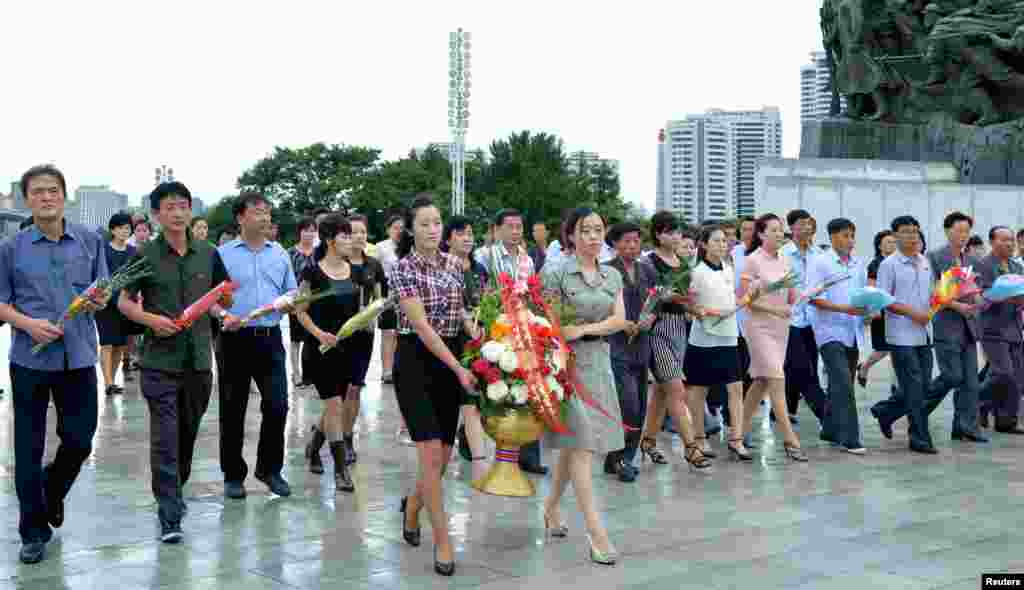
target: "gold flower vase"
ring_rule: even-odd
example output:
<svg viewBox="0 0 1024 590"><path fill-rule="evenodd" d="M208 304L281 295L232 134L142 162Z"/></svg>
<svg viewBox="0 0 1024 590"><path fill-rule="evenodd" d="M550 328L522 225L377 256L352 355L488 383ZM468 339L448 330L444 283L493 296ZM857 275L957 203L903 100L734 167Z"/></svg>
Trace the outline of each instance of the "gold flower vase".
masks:
<svg viewBox="0 0 1024 590"><path fill-rule="evenodd" d="M544 424L530 412L513 412L508 415L487 417L483 425L485 432L495 441L497 448L494 463L485 475L472 483L472 487L479 491L493 495L515 497L530 497L536 494L535 486L526 476L519 467L519 452L521 447L538 440L544 431Z"/></svg>

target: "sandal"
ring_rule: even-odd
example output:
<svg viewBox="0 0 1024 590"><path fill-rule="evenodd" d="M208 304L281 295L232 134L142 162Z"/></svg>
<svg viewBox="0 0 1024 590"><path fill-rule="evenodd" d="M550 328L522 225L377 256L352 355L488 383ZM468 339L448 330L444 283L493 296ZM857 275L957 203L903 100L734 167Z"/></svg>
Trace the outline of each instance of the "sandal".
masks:
<svg viewBox="0 0 1024 590"><path fill-rule="evenodd" d="M717 453L712 450L707 442L706 436L699 437L695 437L694 442L700 448L703 455L708 458L711 459L717 458Z"/></svg>
<svg viewBox="0 0 1024 590"><path fill-rule="evenodd" d="M707 457L696 443L686 444L685 459L693 471L700 473L711 473L712 464L711 460Z"/></svg>
<svg viewBox="0 0 1024 590"><path fill-rule="evenodd" d="M728 442L728 447L730 455L734 460L741 461L753 461L753 456L747 449L743 448L743 437L739 437L737 438L730 438Z"/></svg>
<svg viewBox="0 0 1024 590"><path fill-rule="evenodd" d="M805 452L799 446L792 446L788 443L784 443L784 449L788 458L796 462L808 462L808 458Z"/></svg>
<svg viewBox="0 0 1024 590"><path fill-rule="evenodd" d="M648 458L655 464L667 464L668 462L663 453L656 448L657 442L654 437L643 437L640 446L642 463Z"/></svg>

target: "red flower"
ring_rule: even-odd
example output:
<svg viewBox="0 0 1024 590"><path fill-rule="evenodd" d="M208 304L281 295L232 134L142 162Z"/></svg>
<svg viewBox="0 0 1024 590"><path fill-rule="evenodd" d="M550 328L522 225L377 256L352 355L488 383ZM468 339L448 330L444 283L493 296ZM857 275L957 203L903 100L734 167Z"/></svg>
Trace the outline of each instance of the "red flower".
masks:
<svg viewBox="0 0 1024 590"><path fill-rule="evenodd" d="M478 359L471 364L471 370L475 373L481 375L485 375L492 367L490 363L484 359L480 358L482 359Z"/></svg>
<svg viewBox="0 0 1024 590"><path fill-rule="evenodd" d="M490 366L487 371L483 374L485 381L489 384L497 383L502 380L502 373L500 369L496 367Z"/></svg>
<svg viewBox="0 0 1024 590"><path fill-rule="evenodd" d="M512 374L515 379L526 381L527 375L525 371L521 368L517 368Z"/></svg>

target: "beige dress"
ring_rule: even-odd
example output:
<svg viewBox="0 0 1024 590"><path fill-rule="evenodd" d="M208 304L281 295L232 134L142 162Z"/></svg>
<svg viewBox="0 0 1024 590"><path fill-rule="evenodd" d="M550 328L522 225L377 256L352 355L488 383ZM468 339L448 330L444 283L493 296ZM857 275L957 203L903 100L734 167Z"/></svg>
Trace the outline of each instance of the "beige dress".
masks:
<svg viewBox="0 0 1024 590"><path fill-rule="evenodd" d="M569 343L576 353L578 374L586 390L599 405L610 414L610 418L575 397L571 400L565 420L572 435L561 435L549 432L545 436L543 445L549 448L573 448L590 450L600 454L622 449L625 445L620 406L611 365L609 342L605 339L587 341L579 340ZM545 288L559 293L575 307L576 315L580 324L596 323L605 320L613 314L616 301L623 287L622 279L617 269L602 264L593 283L587 283L573 255L545 265L542 276Z"/></svg>
<svg viewBox="0 0 1024 590"><path fill-rule="evenodd" d="M783 366L785 359L789 331L790 321L771 314L750 310L743 321L743 334L748 346L750 357L749 378L784 378ZM759 249L744 258L743 274L750 280L750 286L757 284L764 285L782 278L789 269L787 258L780 253L770 257L763 249ZM791 303L793 291L789 288L760 296L757 302L772 305L785 305Z"/></svg>

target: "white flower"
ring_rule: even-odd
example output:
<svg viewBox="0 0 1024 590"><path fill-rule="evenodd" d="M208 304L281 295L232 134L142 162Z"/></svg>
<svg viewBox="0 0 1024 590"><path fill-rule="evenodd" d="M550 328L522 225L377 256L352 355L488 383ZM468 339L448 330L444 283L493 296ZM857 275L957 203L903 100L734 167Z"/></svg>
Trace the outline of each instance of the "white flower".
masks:
<svg viewBox="0 0 1024 590"><path fill-rule="evenodd" d="M531 323L544 327L550 328L551 326L550 322L544 318L539 316L533 315L531 318Z"/></svg>
<svg viewBox="0 0 1024 590"><path fill-rule="evenodd" d="M507 348L501 354L497 363L503 372L510 373L514 372L518 367L518 356L512 349Z"/></svg>
<svg viewBox="0 0 1024 590"><path fill-rule="evenodd" d="M546 383L550 391L554 393L559 401L564 401L564 391L562 387L554 376L546 376Z"/></svg>
<svg viewBox="0 0 1024 590"><path fill-rule="evenodd" d="M497 382L487 385L486 394L489 399L494 402L502 402L509 393L509 388L504 382L499 381Z"/></svg>
<svg viewBox="0 0 1024 590"><path fill-rule="evenodd" d="M526 405L528 398L528 389L526 385L521 383L511 386L510 391L516 405Z"/></svg>
<svg viewBox="0 0 1024 590"><path fill-rule="evenodd" d="M498 363L498 362L502 355L509 348L503 343L496 341L489 341L482 346L481 351L481 355L488 361L492 363Z"/></svg>
<svg viewBox="0 0 1024 590"><path fill-rule="evenodd" d="M553 349L550 354L549 359L549 363L554 372L557 373L561 372L564 368L563 363L564 358L560 351Z"/></svg>

